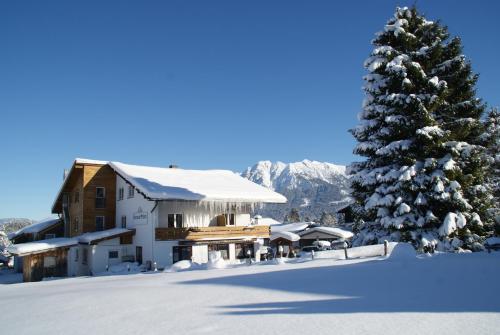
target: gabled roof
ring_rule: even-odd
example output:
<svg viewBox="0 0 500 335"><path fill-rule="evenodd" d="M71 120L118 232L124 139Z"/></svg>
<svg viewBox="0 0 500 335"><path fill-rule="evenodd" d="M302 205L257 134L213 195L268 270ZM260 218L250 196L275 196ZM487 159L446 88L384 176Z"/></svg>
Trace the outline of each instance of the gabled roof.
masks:
<svg viewBox="0 0 500 335"><path fill-rule="evenodd" d="M109 162L110 167L119 175L135 187L141 193L150 200L175 200L227 202L243 203L247 202L262 203L283 203L287 201L284 196L246 179L231 171L223 170L191 170L176 168L166 168L131 165L118 162Z"/></svg>
<svg viewBox="0 0 500 335"><path fill-rule="evenodd" d="M11 240L23 234L34 234L39 233L54 226L61 223L61 222L60 218L50 217L45 219L44 219L27 226L24 227L15 232L8 234L8 238Z"/></svg>
<svg viewBox="0 0 500 335"><path fill-rule="evenodd" d="M75 173L75 167L78 165L95 165L102 166L108 164L107 161L87 159L83 158L76 158L73 163L71 168L68 173L61 186L51 208L53 213L58 213L56 206L60 205L63 192L66 186L72 179Z"/></svg>
<svg viewBox="0 0 500 335"><path fill-rule="evenodd" d="M300 232L298 233L301 237L306 236L310 234L316 233L320 233L328 235L331 235L340 238L347 239L353 237L354 235L352 232L338 228L334 227L315 227Z"/></svg>

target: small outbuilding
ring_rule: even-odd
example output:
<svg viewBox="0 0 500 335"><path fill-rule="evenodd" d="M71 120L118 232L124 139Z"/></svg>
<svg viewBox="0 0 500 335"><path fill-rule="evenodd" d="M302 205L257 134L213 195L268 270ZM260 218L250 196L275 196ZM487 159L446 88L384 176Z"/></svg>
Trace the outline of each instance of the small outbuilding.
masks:
<svg viewBox="0 0 500 335"><path fill-rule="evenodd" d="M341 242L345 241L352 238L354 234L352 232L342 229L334 227L322 227L320 226L307 229L298 233L300 237L300 247L314 245L312 244L316 241Z"/></svg>
<svg viewBox="0 0 500 335"><path fill-rule="evenodd" d="M286 231L277 231L279 232L272 233L270 237L270 242L271 246L275 247L278 252L279 252L281 246L283 254L289 257L293 255L290 254L293 252L293 246L294 242L300 241L300 236L292 232ZM280 252L278 256L282 256Z"/></svg>

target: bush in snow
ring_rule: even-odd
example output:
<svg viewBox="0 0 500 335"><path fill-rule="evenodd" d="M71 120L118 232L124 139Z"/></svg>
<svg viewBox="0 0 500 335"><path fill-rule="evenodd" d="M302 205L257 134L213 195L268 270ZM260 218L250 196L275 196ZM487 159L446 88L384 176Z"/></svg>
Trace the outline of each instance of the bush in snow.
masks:
<svg viewBox="0 0 500 335"><path fill-rule="evenodd" d="M369 73L364 77L366 97L359 118L360 124L350 131L358 142L353 153L366 157L365 161L353 163L349 169L353 175L351 185L357 205L361 208L355 228L359 234L354 244L379 243L385 239L395 241L409 241L420 249L428 248L445 250L478 249L478 245L489 232L487 210L491 205L488 189L484 187L486 164L480 138L484 128L480 119L485 109L484 104L475 97L475 84L478 76L472 73L470 62L466 61L459 38L450 38L447 29L436 22L426 20L415 8L405 8L396 8L394 16L372 42L375 48L364 64Z"/></svg>

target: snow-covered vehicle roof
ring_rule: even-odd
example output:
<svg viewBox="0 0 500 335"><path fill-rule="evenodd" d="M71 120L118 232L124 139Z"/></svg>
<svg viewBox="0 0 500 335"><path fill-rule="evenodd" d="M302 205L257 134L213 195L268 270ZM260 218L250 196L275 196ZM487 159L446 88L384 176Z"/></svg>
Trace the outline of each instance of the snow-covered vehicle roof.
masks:
<svg viewBox="0 0 500 335"><path fill-rule="evenodd" d="M294 242L300 240L300 236L294 233L286 231L277 231L279 232L272 233L270 237L270 241L273 241L280 238Z"/></svg>
<svg viewBox="0 0 500 335"><path fill-rule="evenodd" d="M167 168L131 165L118 162L109 162L110 167L116 171L120 176L129 182L141 193L151 200L181 200L246 203L286 203L287 199L282 195L248 180L231 171L225 170L191 170L176 168Z"/></svg>
<svg viewBox="0 0 500 335"><path fill-rule="evenodd" d="M52 216L34 223L25 227L22 228L15 232L8 234L8 238L12 240L13 239L23 234L35 234L47 229L60 223L60 218Z"/></svg>
<svg viewBox="0 0 500 335"><path fill-rule="evenodd" d="M353 237L354 235L352 232L338 228L334 227L328 227L318 226L320 227L316 227L305 230L298 233L301 237L302 236L315 232L324 233L324 234L333 235L340 238L347 239Z"/></svg>

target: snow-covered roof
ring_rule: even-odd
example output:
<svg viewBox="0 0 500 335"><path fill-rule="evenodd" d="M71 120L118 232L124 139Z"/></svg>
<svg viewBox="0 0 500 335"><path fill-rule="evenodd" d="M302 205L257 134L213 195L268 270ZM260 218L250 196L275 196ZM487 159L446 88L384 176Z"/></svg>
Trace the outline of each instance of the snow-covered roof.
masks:
<svg viewBox="0 0 500 335"><path fill-rule="evenodd" d="M8 237L9 239L13 239L23 234L33 234L38 233L53 226L58 224L61 220L57 217L52 216L34 223L30 225L26 226L15 232L9 234Z"/></svg>
<svg viewBox="0 0 500 335"><path fill-rule="evenodd" d="M25 243L15 244L7 247L7 251L12 254L17 255L24 255L43 252L63 247L68 247L73 246L78 244L78 238L54 238L50 239L37 241Z"/></svg>
<svg viewBox="0 0 500 335"><path fill-rule="evenodd" d="M259 225L266 225L270 226L274 225L278 225L282 224L282 223L272 218L264 217L263 219L262 217L255 220L256 216L254 219L254 222Z"/></svg>
<svg viewBox="0 0 500 335"><path fill-rule="evenodd" d="M108 164L108 161L98 160L82 158L76 158L74 163L77 164L87 164L100 165L104 165Z"/></svg>
<svg viewBox="0 0 500 335"><path fill-rule="evenodd" d="M134 230L127 229L123 228L114 228L111 229L100 231L86 233L77 237L79 243L84 244L90 244L96 241L104 240L118 237L125 234L134 233Z"/></svg>
<svg viewBox="0 0 500 335"><path fill-rule="evenodd" d="M298 232L303 230L309 227L312 223L313 222L298 222L296 223L282 224L276 225L272 225L271 228L271 233L274 233L279 231Z"/></svg>
<svg viewBox="0 0 500 335"><path fill-rule="evenodd" d="M123 235L136 233L134 229L114 228L112 229L87 233L71 238L55 238L31 242L15 244L8 247L7 251L12 254L19 255L23 255L43 252L57 248L71 246L79 244L90 244L104 240L118 237Z"/></svg>
<svg viewBox="0 0 500 335"><path fill-rule="evenodd" d="M272 241L281 238L294 242L300 240L300 236L294 233L287 231L277 231L279 232L272 233L270 237L270 241Z"/></svg>
<svg viewBox="0 0 500 335"><path fill-rule="evenodd" d="M335 236L346 239L353 237L354 235L352 232L338 228L332 227L315 227L303 231L298 233L301 237L302 236L315 232L318 232Z"/></svg>
<svg viewBox="0 0 500 335"><path fill-rule="evenodd" d="M271 203L284 203L288 200L282 195L250 181L230 171L224 170L189 170L177 168L166 168L131 165L118 162L109 162L109 164L118 174L129 182L147 197L153 200L182 200L205 201Z"/></svg>

